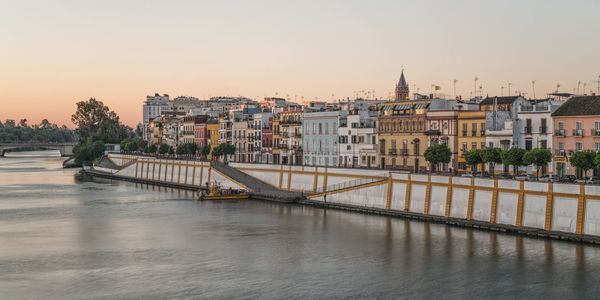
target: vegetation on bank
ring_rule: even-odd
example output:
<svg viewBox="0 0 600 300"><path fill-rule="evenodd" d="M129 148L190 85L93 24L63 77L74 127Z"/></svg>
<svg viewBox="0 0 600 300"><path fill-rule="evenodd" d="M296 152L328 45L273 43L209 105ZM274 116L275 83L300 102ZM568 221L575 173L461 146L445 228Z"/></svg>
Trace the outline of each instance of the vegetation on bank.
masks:
<svg viewBox="0 0 600 300"><path fill-rule="evenodd" d="M4 122L5 123L0 122L0 142L7 143L28 143L32 142L39 143L73 143L77 141L77 137L74 132L66 127L65 125L59 126L50 122L46 119L43 120L38 124L31 125L27 124L27 119L21 119L19 123L9 119Z"/></svg>
<svg viewBox="0 0 600 300"><path fill-rule="evenodd" d="M72 122L77 126L75 132L79 139L79 143L73 149L75 162L85 165L89 165L102 156L105 150L105 144L119 144L125 140L132 140L134 137L133 129L121 123L117 114L102 103L91 97L89 100L76 103L76 111L71 117ZM132 145L124 145L136 148L140 144Z"/></svg>

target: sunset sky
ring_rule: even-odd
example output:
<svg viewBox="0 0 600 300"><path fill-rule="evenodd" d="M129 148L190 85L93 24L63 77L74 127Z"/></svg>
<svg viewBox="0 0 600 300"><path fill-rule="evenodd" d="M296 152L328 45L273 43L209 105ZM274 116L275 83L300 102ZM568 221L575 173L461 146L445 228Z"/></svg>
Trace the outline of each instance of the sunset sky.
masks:
<svg viewBox="0 0 600 300"><path fill-rule="evenodd" d="M561 91L572 92L579 81L587 83L586 92L597 91L600 66L600 0L564 1L553 0L535 1L433 1L260 1L17 1L1 0L0 8L0 120L28 118L30 124L46 118L53 122L71 126L70 117L77 101L95 97L117 112L126 124L133 126L141 121L144 97L155 92L206 98L219 95L244 96L256 99L277 94L299 100L329 100L354 96L356 90L374 90L377 97L386 99L393 90L403 65L412 91L414 85L426 94L433 83L442 87L441 92L453 96L453 79L458 79L457 92L467 98L473 90L473 77L478 76L485 95L500 95L502 86L513 83L512 92L521 91L532 97L531 81L536 79L536 96L541 97L561 84Z"/></svg>

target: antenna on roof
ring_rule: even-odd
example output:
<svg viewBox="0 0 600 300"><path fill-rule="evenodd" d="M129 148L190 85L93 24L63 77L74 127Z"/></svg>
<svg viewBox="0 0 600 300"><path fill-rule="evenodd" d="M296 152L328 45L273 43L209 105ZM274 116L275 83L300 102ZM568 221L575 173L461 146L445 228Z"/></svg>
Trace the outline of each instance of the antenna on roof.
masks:
<svg viewBox="0 0 600 300"><path fill-rule="evenodd" d="M532 86L533 96L534 100L536 98L535 93L535 84L537 80L532 80Z"/></svg>
<svg viewBox="0 0 600 300"><path fill-rule="evenodd" d="M515 84L511 83L508 83L508 96L511 96L511 86Z"/></svg>
<svg viewBox="0 0 600 300"><path fill-rule="evenodd" d="M456 99L456 83L459 81L456 79L453 80L454 92L454 96Z"/></svg>
<svg viewBox="0 0 600 300"><path fill-rule="evenodd" d="M577 94L580 94L580 86L582 82L580 81L578 81L577 86Z"/></svg>

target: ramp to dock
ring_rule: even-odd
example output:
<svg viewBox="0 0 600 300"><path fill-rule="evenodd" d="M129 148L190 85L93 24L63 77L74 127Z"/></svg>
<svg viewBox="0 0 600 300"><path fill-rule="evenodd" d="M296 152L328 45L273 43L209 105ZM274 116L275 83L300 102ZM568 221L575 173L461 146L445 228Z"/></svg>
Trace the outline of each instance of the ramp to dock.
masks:
<svg viewBox="0 0 600 300"><path fill-rule="evenodd" d="M253 198L273 200L284 202L296 202L303 198L303 194L301 192L287 191L281 190L277 188L259 180L223 163L211 162L211 167L230 178L247 187L250 189L250 193Z"/></svg>

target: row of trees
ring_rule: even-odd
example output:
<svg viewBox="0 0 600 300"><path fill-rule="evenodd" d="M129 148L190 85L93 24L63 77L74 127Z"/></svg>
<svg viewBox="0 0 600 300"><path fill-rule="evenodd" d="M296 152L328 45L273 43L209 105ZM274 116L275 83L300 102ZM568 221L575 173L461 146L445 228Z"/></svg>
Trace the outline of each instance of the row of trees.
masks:
<svg viewBox="0 0 600 300"><path fill-rule="evenodd" d="M74 132L66 127L65 125L59 126L50 122L46 118L39 124L35 124L30 127L27 123L27 119L22 119L18 124L13 120L6 120L4 123L0 122L0 142L10 142L14 143L27 142L58 143L72 143L77 141L77 138Z"/></svg>
<svg viewBox="0 0 600 300"><path fill-rule="evenodd" d="M475 149L465 153L465 162L475 170L479 164L489 164L491 174L494 174L495 165L501 163L507 166L513 166L513 173L516 173L517 168L521 166L536 165L538 176L541 168L552 161L552 155L550 151L546 149L534 149L527 151L523 149L514 147L505 151L495 147L489 147L484 149ZM432 164L433 171L435 171L435 166L440 163L449 163L451 158L452 153L446 144L438 144L427 148L424 154L426 160Z"/></svg>
<svg viewBox="0 0 600 300"><path fill-rule="evenodd" d="M142 148L144 153L153 154L167 154L190 155L194 155L199 154L206 157L210 154L214 157L217 157L225 155L231 155L235 154L235 147L231 144L221 144L211 150L210 146L207 145L199 148L195 143L186 143L179 145L175 150L173 147L166 144L162 144L158 145L154 144L143 147L139 144L137 144L133 141L123 141L120 148L126 151L138 151Z"/></svg>

